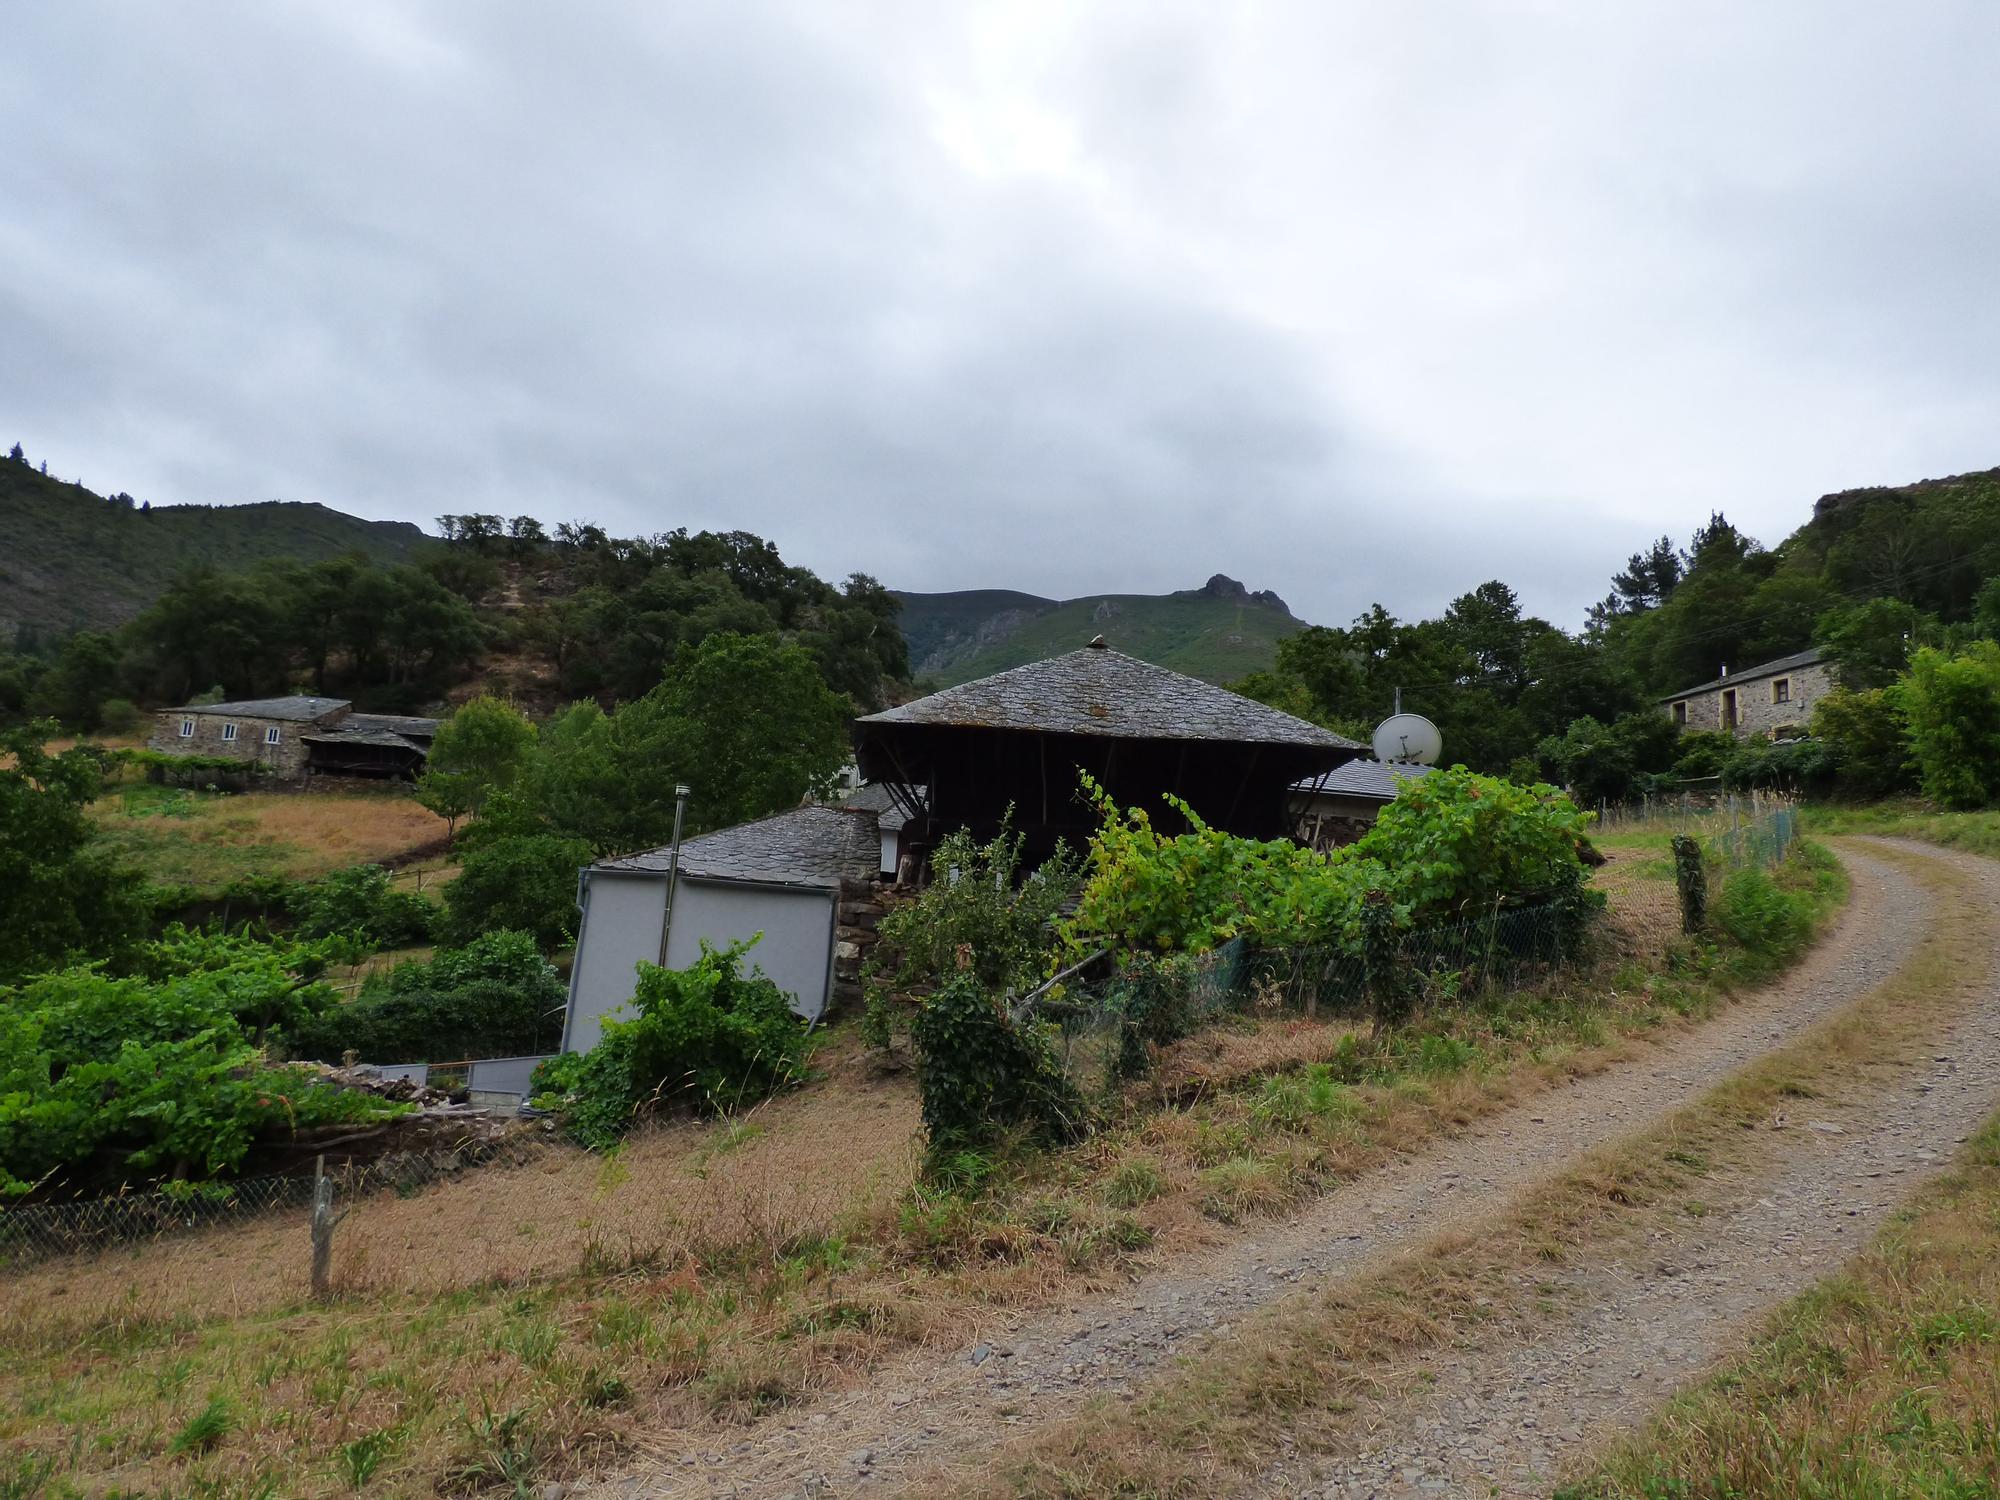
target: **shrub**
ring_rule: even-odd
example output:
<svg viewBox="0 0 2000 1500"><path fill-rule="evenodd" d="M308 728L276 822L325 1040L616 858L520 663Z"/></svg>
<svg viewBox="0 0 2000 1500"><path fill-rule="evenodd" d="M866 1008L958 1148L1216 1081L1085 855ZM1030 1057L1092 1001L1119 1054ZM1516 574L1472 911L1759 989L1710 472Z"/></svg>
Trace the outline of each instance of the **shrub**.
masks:
<svg viewBox="0 0 2000 1500"><path fill-rule="evenodd" d="M957 969L961 948L969 951L975 975L991 988L1030 985L1041 975L1050 943L1047 929L1076 885L1078 860L1064 845L1024 880L1021 876L1022 837L1011 830L1011 817L992 841L981 845L964 828L942 839L929 860L936 877L917 897L886 915L880 926L881 945L898 959L888 982L897 988L931 984Z"/></svg>
<svg viewBox="0 0 2000 1500"><path fill-rule="evenodd" d="M141 978L114 979L88 968L47 974L0 996L0 1195L24 1195L44 1178L65 1173L68 1186L123 1183L162 1173L193 1182L237 1170L257 1140L285 1135L303 1126L382 1117L404 1109L366 1094L332 1088L302 1071L271 1067L246 1030L242 1015L275 1012L302 988L299 980L267 963L245 962L198 970L155 983Z"/></svg>
<svg viewBox="0 0 2000 1500"><path fill-rule="evenodd" d="M735 944L717 951L703 944L701 957L684 971L640 963L631 1019L605 1021L602 1041L587 1054L565 1054L538 1067L533 1086L536 1098L559 1110L572 1137L599 1150L616 1143L639 1113L670 1105L722 1112L766 1096L796 1080L802 1072L808 1043L784 993L760 971L742 972L742 960L753 944Z"/></svg>
<svg viewBox="0 0 2000 1500"><path fill-rule="evenodd" d="M1927 647L1914 655L1907 677L1895 688L1907 717L1909 744L1925 796L1951 809L1984 807L2000 796L2000 643L1980 642L1956 657Z"/></svg>
<svg viewBox="0 0 2000 1500"><path fill-rule="evenodd" d="M913 1021L912 1037L918 1051L922 1112L933 1161L985 1145L1011 1130L1022 1129L1043 1141L1066 1142L1081 1138L1089 1124L1083 1100L1064 1075L1042 1030L1014 1024L974 973L961 971L944 980Z"/></svg>
<svg viewBox="0 0 2000 1500"><path fill-rule="evenodd" d="M338 935L351 935L375 947L392 947L429 941L437 910L420 895L395 888L388 870L378 865L357 865L300 888L289 903L300 935L308 938Z"/></svg>
<svg viewBox="0 0 2000 1500"><path fill-rule="evenodd" d="M1087 774L1082 787L1098 808L1102 821L1086 852L1086 875L1073 912L1058 928L1068 952L1075 957L1101 946L1202 954L1237 936L1268 945L1328 940L1357 926L1359 902L1370 884L1385 877L1371 862L1353 858L1347 849L1330 858L1285 840L1257 841L1212 830L1185 802L1170 796L1163 799L1190 824L1190 832L1174 836L1160 834L1143 808L1121 809Z"/></svg>
<svg viewBox="0 0 2000 1500"><path fill-rule="evenodd" d="M1818 794L1828 789L1837 774L1839 755L1831 745L1813 738L1779 742L1751 738L1743 743L1723 761L1720 774L1725 790L1773 789L1803 794Z"/></svg>
<svg viewBox="0 0 2000 1500"><path fill-rule="evenodd" d="M143 918L137 874L115 870L95 846L96 832L86 810L103 789L101 759L84 746L51 755L43 747L54 725L42 722L0 734L0 984L84 957L104 957L123 949L135 936Z"/></svg>
<svg viewBox="0 0 2000 1500"><path fill-rule="evenodd" d="M931 866L938 875L916 898L890 911L879 927L881 942L862 973L866 989L862 1035L872 1045L888 1047L897 1019L891 993L928 990L967 957L981 982L994 989L1031 988L1046 971L1052 946L1051 925L1076 885L1079 864L1065 845L1026 878L1020 879L1022 839L1010 829L1011 818L993 840L981 846L963 829L943 838L932 855Z"/></svg>
<svg viewBox="0 0 2000 1500"><path fill-rule="evenodd" d="M1810 902L1798 892L1783 889L1766 870L1752 867L1730 874L1723 882L1709 913L1715 926L1733 942L1752 953L1782 959L1802 949L1812 936L1813 916Z"/></svg>
<svg viewBox="0 0 2000 1500"><path fill-rule="evenodd" d="M1404 784L1365 837L1350 848L1353 858L1378 862L1389 874L1387 888L1402 918L1436 919L1506 904L1569 898L1582 886L1585 872L1577 851L1591 819L1554 786L1524 787L1454 767Z"/></svg>
<svg viewBox="0 0 2000 1500"><path fill-rule="evenodd" d="M1086 776L1085 787L1104 819L1088 850L1087 876L1075 911L1060 929L1071 952L1106 943L1200 954L1236 936L1261 946L1334 945L1362 952L1370 893L1386 895L1398 928L1529 902L1557 900L1581 915L1602 902L1585 888L1578 846L1589 820L1562 793L1546 785L1523 787L1455 767L1407 783L1363 840L1324 855L1282 840L1260 842L1215 831L1178 798L1166 799L1192 826L1187 834L1163 837L1140 808L1123 812Z"/></svg>
<svg viewBox="0 0 2000 1500"><path fill-rule="evenodd" d="M429 961L399 963L384 980L372 980L357 999L301 1025L288 1034L288 1050L296 1056L337 1063L349 1049L371 1064L532 1055L558 1046L567 989L528 934L504 931L484 935L462 949L441 951Z"/></svg>
<svg viewBox="0 0 2000 1500"><path fill-rule="evenodd" d="M582 841L543 833L511 834L482 845L465 856L458 877L446 887L440 934L453 945L467 945L481 933L504 929L529 932L546 952L574 942L577 913L575 898L579 869L591 859L590 847Z"/></svg>
<svg viewBox="0 0 2000 1500"><path fill-rule="evenodd" d="M1887 689L1859 692L1837 689L1826 696L1815 708L1811 727L1814 737L1832 748L1841 789L1860 796L1878 797L1912 789L1916 782L1909 758L1908 725L1898 692Z"/></svg>

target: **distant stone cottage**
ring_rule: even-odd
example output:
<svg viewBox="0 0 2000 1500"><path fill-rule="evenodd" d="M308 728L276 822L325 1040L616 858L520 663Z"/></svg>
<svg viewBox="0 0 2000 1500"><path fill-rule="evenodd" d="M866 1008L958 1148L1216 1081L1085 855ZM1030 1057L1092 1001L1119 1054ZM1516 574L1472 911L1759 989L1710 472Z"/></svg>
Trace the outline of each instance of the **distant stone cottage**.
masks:
<svg viewBox="0 0 2000 1500"><path fill-rule="evenodd" d="M421 772L439 722L433 718L355 713L349 700L297 695L285 697L184 706L160 712L149 746L164 753L222 757L265 766L278 781L298 781L315 774L409 779Z"/></svg>
<svg viewBox="0 0 2000 1500"><path fill-rule="evenodd" d="M1738 737L1795 738L1806 734L1814 707L1834 686L1830 667L1816 648L1776 659L1732 674L1726 668L1720 677L1660 700L1661 705L1679 727L1689 730L1724 730Z"/></svg>

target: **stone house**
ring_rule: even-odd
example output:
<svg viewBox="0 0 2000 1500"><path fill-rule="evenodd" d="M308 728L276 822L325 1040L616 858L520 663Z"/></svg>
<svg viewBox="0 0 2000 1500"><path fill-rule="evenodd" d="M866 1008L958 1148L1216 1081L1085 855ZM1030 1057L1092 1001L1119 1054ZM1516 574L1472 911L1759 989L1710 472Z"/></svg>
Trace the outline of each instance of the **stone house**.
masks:
<svg viewBox="0 0 2000 1500"><path fill-rule="evenodd" d="M148 747L162 753L222 757L265 766L277 781L298 781L315 774L411 778L421 770L439 721L411 716L355 713L349 700L301 695L185 706L160 712Z"/></svg>
<svg viewBox="0 0 2000 1500"><path fill-rule="evenodd" d="M1830 666L1817 648L1785 656L1732 674L1726 667L1718 678L1659 700L1678 728L1689 730L1725 730L1740 738L1760 737L1782 739L1801 737L1807 732L1813 709L1835 686Z"/></svg>

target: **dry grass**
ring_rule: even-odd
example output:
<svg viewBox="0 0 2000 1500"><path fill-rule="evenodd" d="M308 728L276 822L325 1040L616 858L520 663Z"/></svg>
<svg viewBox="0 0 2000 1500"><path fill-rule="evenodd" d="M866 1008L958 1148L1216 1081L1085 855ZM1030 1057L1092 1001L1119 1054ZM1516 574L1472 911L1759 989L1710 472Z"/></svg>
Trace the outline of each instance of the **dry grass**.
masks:
<svg viewBox="0 0 2000 1500"><path fill-rule="evenodd" d="M859 1216L906 1191L916 1167L914 1099L905 1083L880 1080L857 1055L837 1049L825 1087L774 1101L738 1120L660 1127L606 1159L556 1145L524 1165L480 1172L409 1197L363 1200L337 1232L336 1304L320 1309L303 1302L308 1237L300 1214L20 1273L0 1284L0 1339L14 1355L0 1379L0 1440L67 1462L51 1494L174 1488L312 1495L341 1492L351 1444L381 1447L375 1493L431 1494L461 1488L469 1466L495 1477L606 1462L631 1431L728 1419L814 1387L882 1347L952 1323L848 1241ZM207 1452L173 1458L164 1451L176 1426L218 1392L234 1414L231 1430Z"/></svg>
<svg viewBox="0 0 2000 1500"><path fill-rule="evenodd" d="M1910 965L1870 995L1711 1091L1657 1128L1595 1154L1474 1233L1448 1236L1399 1258L1372 1275L1299 1296L1267 1310L1239 1335L1128 1407L1104 1402L981 1465L937 1473L923 1492L954 1495L1067 1496L1107 1494L1183 1496L1231 1494L1280 1454L1278 1439L1307 1450L1337 1446L1357 1406L1394 1400L1426 1379L1425 1356L1534 1327L1536 1267L1641 1232L1650 1213L1675 1213L1693 1180L1742 1163L1761 1149L1758 1128L1788 1096L1807 1090L1831 1103L1872 1090L1881 1071L1906 1065L1942 1019L1972 1003L1990 978L1988 936L1964 876L1912 861L1912 873L1939 895L1937 936Z"/></svg>
<svg viewBox="0 0 2000 1500"><path fill-rule="evenodd" d="M115 790L92 808L100 834L119 864L139 869L155 882L212 890L249 875L309 879L360 863L409 862L415 857L442 852L446 824L404 792L255 792L233 795L180 791L149 784ZM437 860L433 856L427 883L437 880Z"/></svg>
<svg viewBox="0 0 2000 1500"><path fill-rule="evenodd" d="M1605 1066L1642 1034L1681 1024L1710 1001L1702 986L1625 961L1602 973L1442 1009L1420 1028L1378 1037L1367 1023L1248 1017L1182 1043L1100 1134L1073 1152L971 1163L958 1190L916 1182L916 1091L837 1037L819 1055L826 1079L734 1122L677 1125L637 1138L612 1159L554 1147L527 1165L483 1170L409 1199L368 1199L339 1230L334 1307L304 1305L305 1232L295 1217L26 1273L0 1284L0 1337L14 1354L0 1378L0 1440L64 1464L51 1492L198 1487L317 1496L348 1488L352 1464L375 1453L370 1492L428 1495L509 1476L559 1477L610 1460L635 1433L681 1432L695 1443L718 1424L852 1377L901 1344L963 1337L1004 1305L1037 1305L1126 1274L1134 1256L1173 1254L1221 1239L1233 1222L1282 1210L1548 1083ZM209 1451L168 1459L171 1435L217 1392L232 1405L234 1425ZM1629 919L1631 900L1614 894L1614 916Z"/></svg>
<svg viewBox="0 0 2000 1500"><path fill-rule="evenodd" d="M1610 1455L1594 1478L1563 1492L1570 1497L1740 1496L1799 1497L1838 1494L1856 1500L1991 1495L2000 1475L2000 1114L1966 1146L1953 1171L1921 1194L1859 1259L1782 1310L1748 1354L1699 1390L1674 1402L1646 1434Z"/></svg>

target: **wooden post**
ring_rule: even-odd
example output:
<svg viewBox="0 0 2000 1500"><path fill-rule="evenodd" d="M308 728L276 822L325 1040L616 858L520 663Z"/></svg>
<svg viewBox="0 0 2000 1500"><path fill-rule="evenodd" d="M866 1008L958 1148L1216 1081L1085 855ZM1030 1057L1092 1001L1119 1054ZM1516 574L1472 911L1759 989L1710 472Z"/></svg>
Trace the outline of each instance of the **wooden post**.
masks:
<svg viewBox="0 0 2000 1500"><path fill-rule="evenodd" d="M325 1172L324 1155L316 1158L311 1220L311 1295L316 1302L330 1300L330 1276L333 1233L338 1220L333 1211L333 1183Z"/></svg>

